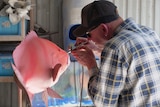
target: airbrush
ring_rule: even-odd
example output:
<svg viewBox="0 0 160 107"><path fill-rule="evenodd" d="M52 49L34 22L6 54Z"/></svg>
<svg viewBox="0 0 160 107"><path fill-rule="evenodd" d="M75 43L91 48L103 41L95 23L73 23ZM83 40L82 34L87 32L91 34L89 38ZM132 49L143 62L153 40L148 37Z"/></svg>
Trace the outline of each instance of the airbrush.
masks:
<svg viewBox="0 0 160 107"><path fill-rule="evenodd" d="M86 42L83 42L80 44L79 45L70 47L69 51L66 53L71 53L71 51L77 49L82 46L87 44L88 42L89 41L84 41Z"/></svg>

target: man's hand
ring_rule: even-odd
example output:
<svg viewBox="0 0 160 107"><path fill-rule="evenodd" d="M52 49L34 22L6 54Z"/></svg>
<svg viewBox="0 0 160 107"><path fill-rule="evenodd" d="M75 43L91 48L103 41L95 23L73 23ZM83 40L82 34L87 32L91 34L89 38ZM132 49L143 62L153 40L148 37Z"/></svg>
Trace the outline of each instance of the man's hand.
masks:
<svg viewBox="0 0 160 107"><path fill-rule="evenodd" d="M90 69L97 66L96 60L94 55L91 49L86 46L82 46L77 48L76 49L71 51L72 55L76 58L78 62L84 66L88 66L87 67L89 71Z"/></svg>

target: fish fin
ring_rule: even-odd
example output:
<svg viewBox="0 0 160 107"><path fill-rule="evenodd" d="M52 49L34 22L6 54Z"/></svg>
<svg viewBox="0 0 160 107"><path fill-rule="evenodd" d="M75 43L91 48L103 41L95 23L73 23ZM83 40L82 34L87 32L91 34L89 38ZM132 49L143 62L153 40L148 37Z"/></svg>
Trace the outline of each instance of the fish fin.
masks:
<svg viewBox="0 0 160 107"><path fill-rule="evenodd" d="M14 75L13 76L15 81L19 88L21 88L24 93L25 93L27 97L27 101L30 103L26 104L30 107L30 105L32 105L33 94L29 92L27 92L27 91L23 85L22 86L23 82L23 79L19 71L13 63L11 63L12 67L14 71Z"/></svg>
<svg viewBox="0 0 160 107"><path fill-rule="evenodd" d="M60 64L56 64L52 70L52 74L53 80L54 82L56 78L59 70L62 65Z"/></svg>
<svg viewBox="0 0 160 107"><path fill-rule="evenodd" d="M48 107L48 93L46 89L42 94L42 98L46 106L47 107Z"/></svg>
<svg viewBox="0 0 160 107"><path fill-rule="evenodd" d="M35 31L33 30L31 30L28 34L27 36L36 37L38 37Z"/></svg>
<svg viewBox="0 0 160 107"><path fill-rule="evenodd" d="M48 95L53 98L56 98L63 99L60 95L51 88L47 88Z"/></svg>
<svg viewBox="0 0 160 107"><path fill-rule="evenodd" d="M23 84L23 79L21 74L20 73L20 72L12 62L11 64L13 69L16 76L17 77L21 84Z"/></svg>

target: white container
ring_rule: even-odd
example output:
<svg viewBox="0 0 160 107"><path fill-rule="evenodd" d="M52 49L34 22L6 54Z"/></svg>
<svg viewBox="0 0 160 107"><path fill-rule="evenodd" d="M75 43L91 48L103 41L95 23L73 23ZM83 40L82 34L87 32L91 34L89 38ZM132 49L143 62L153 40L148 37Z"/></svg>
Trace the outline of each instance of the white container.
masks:
<svg viewBox="0 0 160 107"><path fill-rule="evenodd" d="M64 44L64 48L67 52L68 51L68 47L71 46L73 46L75 42L75 40L70 39L69 36L70 30L72 26L76 25L81 23L81 10L83 7L91 2L95 1L93 0L63 0L62 7L63 24L63 32ZM71 60L75 60L72 58L71 56Z"/></svg>

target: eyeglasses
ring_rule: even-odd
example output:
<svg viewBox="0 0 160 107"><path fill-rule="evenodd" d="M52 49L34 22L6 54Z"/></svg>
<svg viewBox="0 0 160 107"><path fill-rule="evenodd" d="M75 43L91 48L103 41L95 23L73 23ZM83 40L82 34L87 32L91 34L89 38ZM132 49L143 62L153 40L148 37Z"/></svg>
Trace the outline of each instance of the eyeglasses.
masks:
<svg viewBox="0 0 160 107"><path fill-rule="evenodd" d="M85 38L90 38L91 36L90 32L86 32L85 36L87 37Z"/></svg>
<svg viewBox="0 0 160 107"><path fill-rule="evenodd" d="M99 26L100 25L97 25L92 27L87 31L89 32L86 32L85 36L86 38L90 38L91 36L90 32Z"/></svg>

